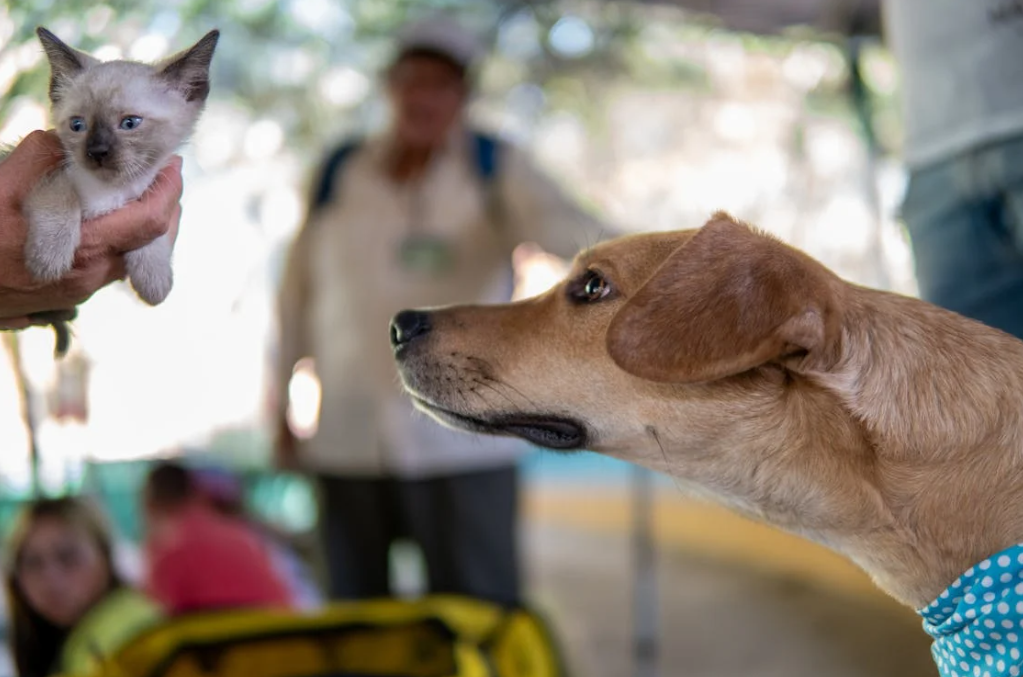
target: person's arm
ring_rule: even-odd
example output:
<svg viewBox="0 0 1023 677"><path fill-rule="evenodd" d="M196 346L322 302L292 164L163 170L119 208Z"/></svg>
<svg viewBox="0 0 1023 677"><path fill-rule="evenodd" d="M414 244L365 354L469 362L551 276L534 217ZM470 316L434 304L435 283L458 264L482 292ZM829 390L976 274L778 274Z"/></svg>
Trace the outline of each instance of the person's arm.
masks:
<svg viewBox="0 0 1023 677"><path fill-rule="evenodd" d="M279 466L292 469L296 463L296 440L288 425L289 387L295 365L310 353L310 343L307 333L309 304L311 300L310 285L308 277L311 228L307 222L302 228L289 249L277 303L279 329L275 370L276 444L275 448Z"/></svg>
<svg viewBox="0 0 1023 677"><path fill-rule="evenodd" d="M38 181L59 164L63 155L57 136L50 132L36 131L26 137L0 165L0 330L14 330L40 323L29 318L32 313L72 309L92 296L96 291L126 275L124 253L141 247L169 232L172 242L176 237L181 211L179 202L182 191L181 158L176 156L159 175L151 188L139 199L114 212L83 223L81 240L72 270L62 279L53 283L38 283L25 268L24 250L28 226L22 214L23 201Z"/></svg>
<svg viewBox="0 0 1023 677"><path fill-rule="evenodd" d="M502 147L501 172L499 177L500 203L515 241L522 243L534 243L548 253L570 261L578 252L619 234L585 210L561 189L554 181L535 166L525 152L513 146Z"/></svg>

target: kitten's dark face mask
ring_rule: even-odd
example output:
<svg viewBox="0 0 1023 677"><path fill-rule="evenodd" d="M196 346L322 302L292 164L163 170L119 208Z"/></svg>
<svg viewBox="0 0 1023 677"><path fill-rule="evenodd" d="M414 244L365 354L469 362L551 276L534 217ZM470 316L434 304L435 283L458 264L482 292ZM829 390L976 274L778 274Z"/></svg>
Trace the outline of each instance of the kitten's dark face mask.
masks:
<svg viewBox="0 0 1023 677"><path fill-rule="evenodd" d="M103 180L130 180L150 167L154 159L163 157L179 139L167 132L165 122L158 116L146 115L146 106L118 101L117 94L112 94L109 100L103 103L92 101L83 106L82 115L70 115L59 131L64 146L72 155L77 165L91 172Z"/></svg>
<svg viewBox="0 0 1023 677"><path fill-rule="evenodd" d="M121 149L121 144L115 131L106 119L100 119L98 115L88 129L81 132L85 134L84 142L79 144L82 155L80 159L83 166L96 170L104 170L117 172L122 154Z"/></svg>
<svg viewBox="0 0 1023 677"><path fill-rule="evenodd" d="M88 132L85 142L85 154L89 164L99 168L116 166L119 153L119 145L116 134L108 124L95 124L93 129Z"/></svg>

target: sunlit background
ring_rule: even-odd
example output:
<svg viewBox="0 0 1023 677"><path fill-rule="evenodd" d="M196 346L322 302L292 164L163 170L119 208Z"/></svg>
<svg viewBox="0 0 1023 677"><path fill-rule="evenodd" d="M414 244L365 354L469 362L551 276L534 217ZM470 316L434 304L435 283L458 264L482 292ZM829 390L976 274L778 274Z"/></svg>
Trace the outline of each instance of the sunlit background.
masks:
<svg viewBox="0 0 1023 677"><path fill-rule="evenodd" d="M176 287L168 302L155 310L143 306L124 285L102 292L81 310L74 339L87 373L88 426L59 421L43 396L68 377L54 370L51 333L40 329L21 334L22 366L36 398L41 481L48 490L75 481L84 460L124 460L158 454L181 444L211 446L258 463L267 457L267 367L274 327L272 300L283 251L301 222L306 180L328 143L376 128L386 119L377 75L389 53L388 36L406 17L425 10L427 3L313 0L235 0L231 2L140 2L115 6L88 2L14 3L0 11L0 143L14 143L31 130L47 127L46 63L32 30L43 23L68 42L103 58L158 59L186 46L214 26L221 28L210 103L185 154L184 215L175 257ZM902 192L903 169L884 152L874 157L851 96L844 43L818 37L761 37L721 30L709 19L668 7L594 2L560 2L515 6L473 2L459 8L464 19L493 39L494 53L481 74L475 120L532 149L540 163L594 210L623 230L655 230L697 226L716 209L725 209L802 247L854 281L913 293L912 267L905 237L891 217ZM861 57L872 99L871 121L890 151L897 149L896 68L881 47L868 47ZM31 477L26 433L19 421L18 394L7 365L3 377L2 479L13 492L27 491Z"/></svg>
<svg viewBox="0 0 1023 677"><path fill-rule="evenodd" d="M328 0L148 0L100 4L87 0L19 0L0 7L0 143L15 143L33 129L47 127L46 63L33 31L38 24L100 58L158 59L192 43L213 27L221 29L209 105L190 144L184 150L184 214L175 256L176 289L161 307L147 308L122 284L101 292L80 310L71 359L54 364L52 332L38 329L6 336L0 362L0 493L9 503L32 494L87 489L106 493L120 526L134 535L133 492L143 459L187 448L264 478L254 490L257 507L284 525L305 530L314 518L312 500L296 478L269 477L269 367L273 358L273 300L284 251L301 223L309 173L333 141L379 128L386 121L378 76L389 55L389 37L404 20L436 8L450 9L490 39L494 51L482 70L472 115L477 122L531 149L539 163L596 213L625 231L698 227L714 210L725 209L806 250L852 281L915 294L910 248L895 213L903 191L897 69L888 52L875 39L854 40L802 26L768 36L727 30L715 18L668 5L574 0L539 2ZM869 586L839 560L792 543L752 552L760 532L682 501L668 482L659 505L658 538L664 548L752 561L792 576L870 597ZM567 460L540 453L530 460L530 520L549 520L593 533L625 533L628 504L619 489L625 465L595 457ZM316 404L319 392L309 370L301 370L291 388L295 401ZM540 268L527 283L530 294L553 281L549 270ZM588 633L563 609L567 635ZM853 50L863 83L851 81L849 58ZM626 549L617 542L609 561L624 563ZM316 427L307 412L296 412L300 426ZM551 547L551 539L539 535L534 548ZM538 564L541 588L551 581Z"/></svg>

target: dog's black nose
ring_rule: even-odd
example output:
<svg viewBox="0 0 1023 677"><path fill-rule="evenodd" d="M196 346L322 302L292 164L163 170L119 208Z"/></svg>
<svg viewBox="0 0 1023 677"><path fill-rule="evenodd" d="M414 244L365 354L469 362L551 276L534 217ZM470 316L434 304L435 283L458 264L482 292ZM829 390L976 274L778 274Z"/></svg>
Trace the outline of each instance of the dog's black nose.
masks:
<svg viewBox="0 0 1023 677"><path fill-rule="evenodd" d="M393 317L390 326L390 337L392 346L397 347L408 343L420 336L424 335L430 331L431 327L429 315L424 312L412 310L403 310Z"/></svg>

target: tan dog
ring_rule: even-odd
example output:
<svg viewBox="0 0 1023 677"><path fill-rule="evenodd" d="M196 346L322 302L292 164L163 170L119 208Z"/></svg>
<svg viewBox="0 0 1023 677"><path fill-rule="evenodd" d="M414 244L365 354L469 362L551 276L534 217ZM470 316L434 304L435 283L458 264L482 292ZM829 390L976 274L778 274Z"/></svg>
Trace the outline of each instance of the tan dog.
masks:
<svg viewBox="0 0 1023 677"><path fill-rule="evenodd" d="M929 603L963 572L991 554L1023 540L1023 341L918 300L851 285L806 255L719 213L701 230L630 236L604 243L580 255L566 281L540 297L502 306L467 306L400 313L392 324L392 339L403 382L418 406L445 424L473 432L518 436L549 449L593 449L668 473L699 492L746 514L825 544L857 562L891 595L919 609Z"/></svg>

